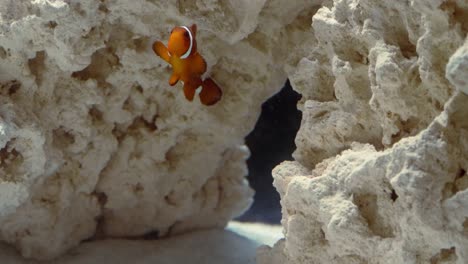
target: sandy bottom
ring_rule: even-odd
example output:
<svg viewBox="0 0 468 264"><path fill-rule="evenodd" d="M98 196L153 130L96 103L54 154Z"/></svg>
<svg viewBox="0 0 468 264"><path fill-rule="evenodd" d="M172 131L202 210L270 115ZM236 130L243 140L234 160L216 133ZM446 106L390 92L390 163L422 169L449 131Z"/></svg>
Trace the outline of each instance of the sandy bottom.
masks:
<svg viewBox="0 0 468 264"><path fill-rule="evenodd" d="M54 261L40 263L69 264L99 264L106 263L125 264L129 263L144 264L180 264L184 263L203 264L255 264L256 248L262 244L273 245L282 235L280 226L270 226L266 225L231 222L225 230L213 230L199 231L162 240L104 240L84 243L71 251L66 255ZM11 264L26 264L38 262L23 260L14 248L0 243L0 263Z"/></svg>

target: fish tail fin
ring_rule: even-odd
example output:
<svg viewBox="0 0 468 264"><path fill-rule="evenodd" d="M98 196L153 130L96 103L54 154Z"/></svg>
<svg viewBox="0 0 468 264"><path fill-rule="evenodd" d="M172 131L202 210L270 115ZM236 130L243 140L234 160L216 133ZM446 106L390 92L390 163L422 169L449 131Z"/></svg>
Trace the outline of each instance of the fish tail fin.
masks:
<svg viewBox="0 0 468 264"><path fill-rule="evenodd" d="M207 106L213 105L218 102L221 98L222 96L222 91L218 85L210 78L206 78L202 83L202 89L199 95L200 97L200 101L205 105L209 105Z"/></svg>

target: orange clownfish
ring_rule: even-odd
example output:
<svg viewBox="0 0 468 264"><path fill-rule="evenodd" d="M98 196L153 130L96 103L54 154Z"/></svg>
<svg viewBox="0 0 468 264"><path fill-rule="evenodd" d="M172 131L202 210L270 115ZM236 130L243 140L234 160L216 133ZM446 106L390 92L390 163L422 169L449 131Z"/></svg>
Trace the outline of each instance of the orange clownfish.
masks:
<svg viewBox="0 0 468 264"><path fill-rule="evenodd" d="M202 56L197 51L196 34L197 26L194 24L189 28L185 26L175 27L171 32L168 43L167 48L162 42L158 41L154 42L153 47L154 52L165 61L172 65L173 73L169 80L169 85L174 86L179 80L183 81L183 88L185 97L188 101L192 101L196 92L199 93L200 101L206 105L212 105L219 101L222 96L222 92L218 85L209 77L202 81L202 76L206 71L206 63Z"/></svg>

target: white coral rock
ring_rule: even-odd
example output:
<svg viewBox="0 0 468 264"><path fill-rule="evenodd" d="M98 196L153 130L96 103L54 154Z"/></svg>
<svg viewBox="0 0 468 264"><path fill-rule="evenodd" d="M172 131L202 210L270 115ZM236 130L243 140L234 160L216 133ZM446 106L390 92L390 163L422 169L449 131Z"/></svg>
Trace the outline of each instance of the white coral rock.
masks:
<svg viewBox="0 0 468 264"><path fill-rule="evenodd" d="M466 173L468 166L468 114L466 42L462 47L467 31L467 5L465 1L398 1L336 0L327 2L312 15L312 25L306 38L313 43L296 66L290 63L288 69L293 87L303 94L302 104L303 118L296 140L295 162L283 162L273 172L275 186L281 196L285 239L272 248L263 247L258 253L260 264L283 258L285 263L468 263L468 177Z"/></svg>
<svg viewBox="0 0 468 264"><path fill-rule="evenodd" d="M261 104L284 84L286 76L281 66L274 63L277 58L289 57L287 48L275 52L275 59L270 45L280 32L258 41L246 38L257 29L265 1L216 1L208 0L186 1L94 1L37 0L25 1L0 0L0 195L0 239L14 245L26 257L40 259L54 258L87 238L118 237L139 237L147 233L164 236L199 228L224 226L229 220L243 212L251 204L252 191L245 180L248 151L244 146L243 138L252 129L261 109ZM196 98L193 103L186 100L180 86L169 87L170 67L150 50L154 39L166 41L172 26L198 24L198 50L206 58L209 73L223 88L223 98L216 106L206 107Z"/></svg>
<svg viewBox="0 0 468 264"><path fill-rule="evenodd" d="M468 38L467 38L464 45L458 49L450 59L447 65L446 75L453 85L455 85L458 89L468 95Z"/></svg>

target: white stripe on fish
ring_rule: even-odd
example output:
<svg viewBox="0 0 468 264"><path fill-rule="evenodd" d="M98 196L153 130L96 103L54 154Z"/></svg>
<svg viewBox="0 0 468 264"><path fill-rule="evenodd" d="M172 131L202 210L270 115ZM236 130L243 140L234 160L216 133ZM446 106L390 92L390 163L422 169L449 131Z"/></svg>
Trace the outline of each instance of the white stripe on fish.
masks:
<svg viewBox="0 0 468 264"><path fill-rule="evenodd" d="M184 26L180 26L183 28L188 32L190 39L190 44L189 48L186 53L185 53L179 58L183 59L186 59L191 54L193 45L193 37L191 32L188 27Z"/></svg>

